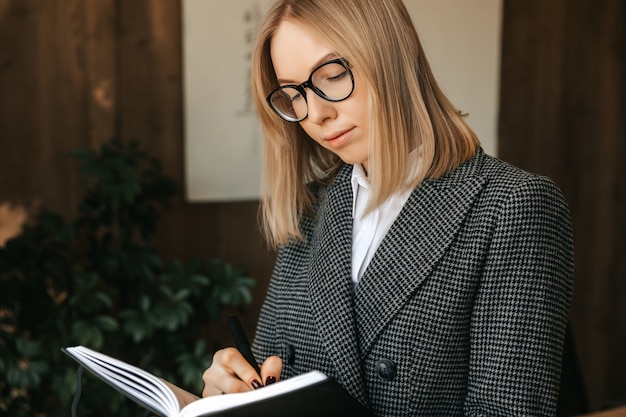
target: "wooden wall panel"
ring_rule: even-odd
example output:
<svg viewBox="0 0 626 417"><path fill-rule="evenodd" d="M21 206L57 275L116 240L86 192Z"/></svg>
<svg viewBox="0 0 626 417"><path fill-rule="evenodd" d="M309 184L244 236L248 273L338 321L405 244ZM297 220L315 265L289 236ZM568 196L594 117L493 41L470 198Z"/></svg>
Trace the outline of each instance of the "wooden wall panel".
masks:
<svg viewBox="0 0 626 417"><path fill-rule="evenodd" d="M87 96L87 132L88 142L91 146L96 147L119 134L116 130L117 108L117 96L116 92L117 78L117 55L116 38L117 23L116 19L117 11L115 0L83 1L85 26L84 40L85 56L85 73L86 79L85 92Z"/></svg>
<svg viewBox="0 0 626 417"><path fill-rule="evenodd" d="M529 0L524 2L504 0L499 145L500 157L526 169L552 177L562 189L571 207L575 237L575 290L571 314L572 329L590 406L595 409L615 402L626 403L626 265L624 254L626 243L626 186L622 166L626 149L626 2L619 0L600 0L592 2L581 0Z"/></svg>
<svg viewBox="0 0 626 417"><path fill-rule="evenodd" d="M86 140L84 48L81 36L85 22L81 15L82 1L76 0L63 2L23 1L3 1L0 28L0 138L2 148L0 186L0 201L9 198L28 203L38 200L66 212L78 202L77 191L80 187L76 170L68 169L67 151L73 147L86 144Z"/></svg>

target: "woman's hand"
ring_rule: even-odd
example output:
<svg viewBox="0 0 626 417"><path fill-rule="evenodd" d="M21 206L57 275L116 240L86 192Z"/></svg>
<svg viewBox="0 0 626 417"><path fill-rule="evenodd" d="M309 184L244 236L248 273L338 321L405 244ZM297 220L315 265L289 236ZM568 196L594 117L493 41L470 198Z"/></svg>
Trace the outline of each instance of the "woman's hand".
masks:
<svg viewBox="0 0 626 417"><path fill-rule="evenodd" d="M203 380L205 385L202 395L203 397L227 393L242 392L268 385L279 380L282 369L282 360L277 356L268 357L261 366L261 375L258 375L254 368L250 365L236 348L230 347L219 350L214 354L212 365L203 374Z"/></svg>

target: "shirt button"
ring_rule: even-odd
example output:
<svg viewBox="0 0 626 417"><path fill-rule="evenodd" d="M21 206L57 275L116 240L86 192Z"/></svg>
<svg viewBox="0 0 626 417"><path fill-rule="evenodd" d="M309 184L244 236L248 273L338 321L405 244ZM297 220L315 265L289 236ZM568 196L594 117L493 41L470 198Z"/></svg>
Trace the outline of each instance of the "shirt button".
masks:
<svg viewBox="0 0 626 417"><path fill-rule="evenodd" d="M388 359L380 359L376 365L376 371L378 375L381 379L389 381L394 379L397 373L397 368L396 364L392 361Z"/></svg>

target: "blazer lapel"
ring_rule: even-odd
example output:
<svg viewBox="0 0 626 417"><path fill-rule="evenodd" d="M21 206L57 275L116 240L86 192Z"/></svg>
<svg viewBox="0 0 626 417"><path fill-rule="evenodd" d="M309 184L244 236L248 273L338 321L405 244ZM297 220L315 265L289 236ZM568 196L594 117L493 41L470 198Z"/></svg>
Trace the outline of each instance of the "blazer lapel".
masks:
<svg viewBox="0 0 626 417"><path fill-rule="evenodd" d="M309 268L311 305L320 336L328 351L338 372L337 378L350 392L357 399L366 402L354 315L354 301L351 277L352 204L352 193L350 181L350 166L346 166L340 171L333 186L329 187L327 197L323 198L319 209L317 226L313 234L311 243L312 251Z"/></svg>
<svg viewBox="0 0 626 417"><path fill-rule="evenodd" d="M451 243L477 196L483 188L483 180L473 173L481 160L482 151L478 156L442 179L424 182L412 194L382 243L367 269L356 290L355 301L356 318L360 340L361 354L365 356L380 333L388 322L407 301L422 282L428 277L434 266L443 255Z"/></svg>

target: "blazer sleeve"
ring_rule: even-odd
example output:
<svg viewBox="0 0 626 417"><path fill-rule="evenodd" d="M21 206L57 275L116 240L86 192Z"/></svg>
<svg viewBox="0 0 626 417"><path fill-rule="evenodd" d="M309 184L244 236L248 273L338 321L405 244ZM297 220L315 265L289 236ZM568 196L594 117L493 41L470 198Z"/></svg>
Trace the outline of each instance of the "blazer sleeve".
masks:
<svg viewBox="0 0 626 417"><path fill-rule="evenodd" d="M262 363L268 356L277 355L282 356L278 349L276 342L277 331L276 312L275 306L279 291L278 286L278 280L285 256L285 248L280 248L278 252L272 274L261 310L257 324L256 331L252 346L252 349L258 363Z"/></svg>
<svg viewBox="0 0 626 417"><path fill-rule="evenodd" d="M465 403L465 414L470 416L497 415L522 415L543 416L555 414L561 369L561 358L573 287L573 242L570 215L565 201L557 186L545 177L531 176L502 198L500 210L496 214L493 238L489 249L472 316L470 338L471 346L468 391Z"/></svg>

